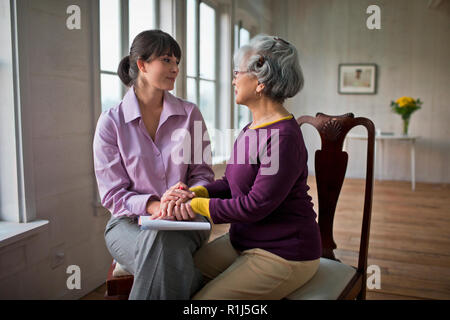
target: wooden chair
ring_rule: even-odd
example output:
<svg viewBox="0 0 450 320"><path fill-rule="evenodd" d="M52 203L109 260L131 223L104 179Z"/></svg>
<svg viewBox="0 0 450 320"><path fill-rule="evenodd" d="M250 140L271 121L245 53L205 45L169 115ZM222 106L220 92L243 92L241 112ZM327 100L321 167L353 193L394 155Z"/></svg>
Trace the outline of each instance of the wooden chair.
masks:
<svg viewBox="0 0 450 320"><path fill-rule="evenodd" d="M133 275L117 276L113 276L113 272L116 266L116 262L113 260L108 272L106 282L106 288L105 299L110 300L128 300L129 295L132 287L134 278Z"/></svg>
<svg viewBox="0 0 450 320"><path fill-rule="evenodd" d="M366 295L367 263L372 203L373 185L374 151L375 128L373 122L365 118L356 118L351 113L340 116L331 116L319 113L315 117L303 116L296 120L300 126L307 123L315 127L321 136L322 149L315 152L315 168L318 197L318 222L320 228L323 252L318 271L312 279L303 286L288 296L286 299L295 300L313 299L317 300L352 299L365 299ZM333 250L337 248L333 238L333 224L336 206L344 179L348 161L348 154L342 150L345 137L352 128L359 125L366 127L368 134L365 194L358 264L357 268L341 263L335 256Z"/></svg>

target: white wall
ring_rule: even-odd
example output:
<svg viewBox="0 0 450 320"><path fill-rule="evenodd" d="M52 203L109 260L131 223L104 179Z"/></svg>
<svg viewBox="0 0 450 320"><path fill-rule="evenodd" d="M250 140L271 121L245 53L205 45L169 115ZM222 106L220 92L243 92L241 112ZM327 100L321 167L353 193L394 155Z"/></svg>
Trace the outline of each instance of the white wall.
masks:
<svg viewBox="0 0 450 320"><path fill-rule="evenodd" d="M251 34L254 35L261 33L266 33L268 34L272 32L272 23L271 0L234 0L236 4L236 21L242 21L243 27L250 31Z"/></svg>
<svg viewBox="0 0 450 320"><path fill-rule="evenodd" d="M94 1L88 0L20 0L18 4L18 17L21 69L21 78L23 82L23 120L31 134L24 137L32 155L32 166L27 168L32 172L34 179L34 194L37 219L49 220L48 228L39 234L0 249L0 299L64 299L80 297L103 283L111 258L106 248L103 233L109 214L104 210L95 208L95 182L93 174L92 146L94 117L93 96L94 79L92 69L93 54L91 17ZM67 30L66 25L66 8L73 4L79 5L82 13L82 30ZM67 277L66 270L69 265L78 265L81 269L81 290L68 290L66 284ZM57 252L65 253L60 266L54 267L54 257Z"/></svg>
<svg viewBox="0 0 450 320"><path fill-rule="evenodd" d="M402 96L410 96L424 100L423 108L411 116L410 134L421 136L416 149L416 179L423 182L450 183L450 131L448 123L450 119L450 89L450 43L449 39L450 25L447 0L437 9L428 9L428 0L369 1L365 0L278 0L272 2L274 32L295 44L299 51L306 82L304 90L288 103L290 109L297 117L304 114L315 115L318 111L334 115L352 112L357 116L369 117L381 131L401 132L402 123L400 116L390 111L390 101ZM376 63L379 69L378 82L378 93L374 95L339 95L337 91L338 63L361 63ZM386 145L383 175L385 179L400 180L410 180L409 150L405 144L393 142ZM349 145L350 159L348 177L364 177L365 154L362 142L353 142ZM367 30L366 25L366 9L371 3L381 7L381 30ZM312 130L306 129L305 139L309 147L309 168L313 170L313 149L319 145L318 138L312 136Z"/></svg>

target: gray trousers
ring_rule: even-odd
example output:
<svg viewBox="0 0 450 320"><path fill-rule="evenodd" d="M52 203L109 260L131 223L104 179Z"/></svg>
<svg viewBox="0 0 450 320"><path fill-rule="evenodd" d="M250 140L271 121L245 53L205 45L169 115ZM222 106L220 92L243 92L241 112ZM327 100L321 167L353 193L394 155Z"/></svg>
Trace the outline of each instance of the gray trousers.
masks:
<svg viewBox="0 0 450 320"><path fill-rule="evenodd" d="M107 224L105 232L105 239L106 245L112 257L128 271L134 275L133 287L129 297L130 300L166 300L187 300L202 287L203 280L202 274L195 266L193 260L194 253L208 240L210 231L191 230L187 231L169 231L141 230L136 218L122 217L112 217Z"/></svg>

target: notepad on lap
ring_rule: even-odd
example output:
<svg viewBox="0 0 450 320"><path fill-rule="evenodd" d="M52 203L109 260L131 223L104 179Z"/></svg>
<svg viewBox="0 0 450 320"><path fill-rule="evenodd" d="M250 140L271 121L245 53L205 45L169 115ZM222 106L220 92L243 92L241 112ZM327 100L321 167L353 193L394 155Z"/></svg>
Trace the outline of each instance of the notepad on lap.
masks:
<svg viewBox="0 0 450 320"><path fill-rule="evenodd" d="M139 219L139 224L141 227L141 229L160 230L210 230L211 226L209 222L207 222L199 215L195 220L191 221L183 221L161 220L151 220L151 216L141 216Z"/></svg>

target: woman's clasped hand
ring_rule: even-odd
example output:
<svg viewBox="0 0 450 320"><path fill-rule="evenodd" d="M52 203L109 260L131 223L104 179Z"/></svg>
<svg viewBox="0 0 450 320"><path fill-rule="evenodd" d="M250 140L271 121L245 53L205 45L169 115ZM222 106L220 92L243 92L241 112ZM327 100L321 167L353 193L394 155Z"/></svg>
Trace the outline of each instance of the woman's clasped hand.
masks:
<svg viewBox="0 0 450 320"><path fill-rule="evenodd" d="M156 213L152 215L152 219L158 220L161 219L168 220L187 221L195 219L196 213L192 209L190 205L190 200L195 197L195 193L190 191L187 185L182 182L178 182L178 183L171 187L165 192L161 198L160 203L160 210Z"/></svg>

